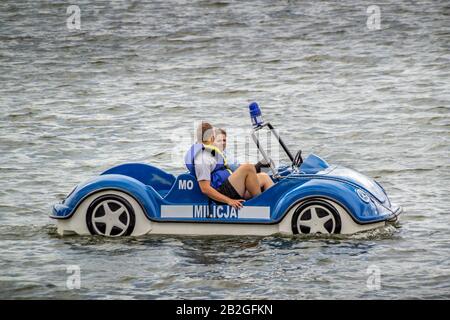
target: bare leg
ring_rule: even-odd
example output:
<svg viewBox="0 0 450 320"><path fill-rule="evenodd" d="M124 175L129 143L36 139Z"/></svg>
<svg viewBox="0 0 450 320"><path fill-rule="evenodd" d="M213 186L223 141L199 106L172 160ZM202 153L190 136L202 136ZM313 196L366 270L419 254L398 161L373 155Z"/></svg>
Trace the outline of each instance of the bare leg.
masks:
<svg viewBox="0 0 450 320"><path fill-rule="evenodd" d="M268 174L264 173L260 173L258 174L257 174L260 187L262 192L266 191L268 189L275 184ZM247 200L251 199L252 197L248 191L246 191L244 195L244 199Z"/></svg>
<svg viewBox="0 0 450 320"><path fill-rule="evenodd" d="M248 164L242 164L228 179L231 184L241 196L241 197L245 197L247 191L252 198L260 194L261 192L260 184L258 178L254 165Z"/></svg>
<svg viewBox="0 0 450 320"><path fill-rule="evenodd" d="M259 182L261 189L265 191L274 185L274 183L270 177L267 173L260 173L258 174L257 174Z"/></svg>

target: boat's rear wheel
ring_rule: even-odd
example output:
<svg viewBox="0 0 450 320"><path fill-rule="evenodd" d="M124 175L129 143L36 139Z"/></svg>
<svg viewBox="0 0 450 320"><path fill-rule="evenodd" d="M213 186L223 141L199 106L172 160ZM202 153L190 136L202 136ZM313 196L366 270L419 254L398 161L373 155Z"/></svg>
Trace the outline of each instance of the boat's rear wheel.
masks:
<svg viewBox="0 0 450 320"><path fill-rule="evenodd" d="M136 217L132 205L124 198L118 195L112 194L106 194L94 199L87 210L86 219L87 226L91 234L96 235L111 237L129 236L134 231Z"/></svg>
<svg viewBox="0 0 450 320"><path fill-rule="evenodd" d="M305 202L298 207L295 212L292 219L292 230L294 234L339 234L341 230L341 221L340 216L336 208L327 202L319 199L313 199Z"/></svg>

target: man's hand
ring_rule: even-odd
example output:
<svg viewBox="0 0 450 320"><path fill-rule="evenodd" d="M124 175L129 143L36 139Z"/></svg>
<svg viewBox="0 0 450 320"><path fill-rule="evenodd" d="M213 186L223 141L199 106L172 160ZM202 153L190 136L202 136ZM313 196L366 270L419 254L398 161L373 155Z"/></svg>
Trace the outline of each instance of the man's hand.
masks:
<svg viewBox="0 0 450 320"><path fill-rule="evenodd" d="M244 206L243 205L242 203L246 201L242 199L237 200L231 199L230 198L228 202L227 200L227 204L230 206L231 206L236 209L240 209Z"/></svg>

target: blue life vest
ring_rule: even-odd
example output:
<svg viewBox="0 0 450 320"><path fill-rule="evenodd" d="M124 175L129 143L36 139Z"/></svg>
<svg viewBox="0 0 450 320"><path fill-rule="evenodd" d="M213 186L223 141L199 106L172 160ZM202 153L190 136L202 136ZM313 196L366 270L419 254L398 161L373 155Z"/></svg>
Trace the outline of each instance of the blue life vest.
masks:
<svg viewBox="0 0 450 320"><path fill-rule="evenodd" d="M219 188L228 178L232 173L227 164L226 159L222 153L219 149L213 146L196 143L189 149L185 157L185 163L187 168L192 175L196 177L195 166L194 161L197 155L204 150L208 151L215 158L217 162L216 166L211 174L211 186L215 189Z"/></svg>
<svg viewBox="0 0 450 320"><path fill-rule="evenodd" d="M232 172L234 172L239 168L240 164L233 156L231 153L227 153L225 149L223 153L224 156L227 160L227 164L229 168Z"/></svg>

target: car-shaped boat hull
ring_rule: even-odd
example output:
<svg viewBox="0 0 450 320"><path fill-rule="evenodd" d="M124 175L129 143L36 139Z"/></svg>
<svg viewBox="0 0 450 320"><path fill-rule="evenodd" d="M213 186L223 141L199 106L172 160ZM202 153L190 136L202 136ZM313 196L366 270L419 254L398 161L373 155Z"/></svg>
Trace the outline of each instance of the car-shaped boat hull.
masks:
<svg viewBox="0 0 450 320"><path fill-rule="evenodd" d="M238 209L212 201L202 193L195 177L188 173L175 176L148 164L133 163L116 166L96 177L76 187L63 202L54 206L51 217L58 220L58 232L62 234L99 235L116 237L123 236L137 236L145 234L234 235L309 234L351 234L379 227L396 220L402 209L391 204L383 188L375 181L353 170L338 166L331 166L324 160L312 153L303 161L300 150L294 158L271 123L263 123L260 109L256 103L252 103L249 107L254 129L252 137L264 159L270 168L274 185L260 195L245 202L243 208ZM289 165L277 167L259 142L256 132L266 128L274 135L292 163Z"/></svg>
<svg viewBox="0 0 450 320"><path fill-rule="evenodd" d="M137 236L145 234L233 235L309 234L320 233L351 234L380 227L397 218L402 209L391 204L381 186L372 180L350 169L336 166L329 166L323 159L311 154L295 173L290 167L280 168L278 177L272 177L276 182L274 186L259 196L245 202L243 208L238 210L226 205L216 203L202 194L195 177L186 173L176 177L148 164L132 163L120 165L108 170L97 177L77 186L62 203L54 205L51 217L58 220L58 233L87 235L94 234L109 236Z"/></svg>

